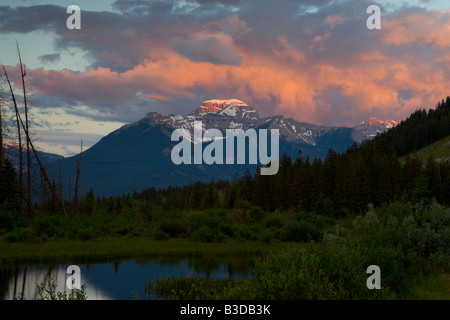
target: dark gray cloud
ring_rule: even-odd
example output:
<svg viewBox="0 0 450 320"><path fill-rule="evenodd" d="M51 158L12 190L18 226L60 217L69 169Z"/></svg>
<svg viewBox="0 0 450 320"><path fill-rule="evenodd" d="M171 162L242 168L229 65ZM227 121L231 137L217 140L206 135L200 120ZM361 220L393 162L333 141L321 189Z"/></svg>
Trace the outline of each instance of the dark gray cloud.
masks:
<svg viewBox="0 0 450 320"><path fill-rule="evenodd" d="M179 40L174 42L173 47L175 51L183 55L193 61L202 62L210 62L214 64L225 64L237 66L241 63L242 58L234 52L233 44L230 39L221 39L214 35L211 35L197 39Z"/></svg>
<svg viewBox="0 0 450 320"><path fill-rule="evenodd" d="M61 59L61 55L58 53L53 53L55 54L50 54L42 55L38 57L39 61L40 61L43 63L53 63L58 61Z"/></svg>
<svg viewBox="0 0 450 320"><path fill-rule="evenodd" d="M21 7L12 8L7 6L0 6L0 33L14 32L21 33L28 33L37 30L54 31L66 26L66 8L53 5L35 5L37 6Z"/></svg>

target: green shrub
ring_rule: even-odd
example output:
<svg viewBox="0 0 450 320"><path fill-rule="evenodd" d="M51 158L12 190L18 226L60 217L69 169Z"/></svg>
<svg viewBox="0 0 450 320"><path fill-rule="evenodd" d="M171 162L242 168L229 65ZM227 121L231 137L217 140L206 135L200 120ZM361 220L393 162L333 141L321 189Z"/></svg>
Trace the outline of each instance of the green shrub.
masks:
<svg viewBox="0 0 450 320"><path fill-rule="evenodd" d="M249 215L254 222L258 222L262 220L265 216L266 214L264 210L260 207L252 207L248 212Z"/></svg>
<svg viewBox="0 0 450 320"><path fill-rule="evenodd" d="M39 233L34 227L30 226L26 227L20 227L8 233L5 239L9 242L38 242L42 240L42 238Z"/></svg>
<svg viewBox="0 0 450 320"><path fill-rule="evenodd" d="M63 292L56 291L56 283L54 278L50 277L47 281L44 280L41 284L37 284L37 290L38 296L37 300L87 300L87 296L86 291L87 287L86 284L82 284L81 289L74 289L73 294L70 294L65 291Z"/></svg>
<svg viewBox="0 0 450 320"><path fill-rule="evenodd" d="M264 219L263 219L262 223L265 228L272 230L274 230L282 227L284 223L282 218L280 215L276 215L272 214L273 215L269 215Z"/></svg>
<svg viewBox="0 0 450 320"><path fill-rule="evenodd" d="M196 241L205 242L212 242L214 238L214 233L210 227L205 225L200 225L196 230L192 232L191 236L192 240Z"/></svg>
<svg viewBox="0 0 450 320"><path fill-rule="evenodd" d="M154 239L158 241L166 240L169 239L169 235L163 232L163 231L159 229L155 231L154 235Z"/></svg>
<svg viewBox="0 0 450 320"><path fill-rule="evenodd" d="M56 216L45 216L47 217L40 218L38 223L38 227L41 232L49 237L53 237L56 236L61 235L61 218Z"/></svg>
<svg viewBox="0 0 450 320"><path fill-rule="evenodd" d="M81 228L83 229L78 230L78 237L83 240L89 240L94 239L97 235L94 227L92 226L88 226L90 227Z"/></svg>
<svg viewBox="0 0 450 320"><path fill-rule="evenodd" d="M250 240L252 237L252 233L248 225L244 224L235 224L233 227L233 238L240 240Z"/></svg>
<svg viewBox="0 0 450 320"><path fill-rule="evenodd" d="M167 234L171 237L175 237L180 234L180 229L182 224L181 221L180 221L173 219L168 218L164 218L159 221L159 227L161 231Z"/></svg>
<svg viewBox="0 0 450 320"><path fill-rule="evenodd" d="M315 240L316 241L320 241L323 236L323 232L317 227L305 221L289 221L280 232L281 240L286 241L290 241L299 242Z"/></svg>
<svg viewBox="0 0 450 320"><path fill-rule="evenodd" d="M261 241L265 243L271 243L274 236L272 232L268 231L264 231L260 233L260 241Z"/></svg>
<svg viewBox="0 0 450 320"><path fill-rule="evenodd" d="M222 241L225 236L233 236L233 229L228 219L226 212L219 210L207 210L209 211L195 213L190 216L188 222L188 232L190 236L193 240L205 242Z"/></svg>
<svg viewBox="0 0 450 320"><path fill-rule="evenodd" d="M145 292L147 296L151 296L153 290L157 296L167 299L180 299L184 300L205 299L216 299L224 294L230 287L234 285L233 281L226 279L215 280L211 279L193 278L184 278L171 277L163 279L158 279L154 282L146 283L145 288Z"/></svg>

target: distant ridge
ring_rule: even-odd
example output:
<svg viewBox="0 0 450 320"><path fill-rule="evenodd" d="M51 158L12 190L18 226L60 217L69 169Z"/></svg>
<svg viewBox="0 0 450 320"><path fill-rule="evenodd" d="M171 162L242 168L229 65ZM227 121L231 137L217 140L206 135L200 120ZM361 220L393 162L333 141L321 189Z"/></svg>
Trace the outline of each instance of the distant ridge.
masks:
<svg viewBox="0 0 450 320"><path fill-rule="evenodd" d="M203 102L188 115L163 115L157 112L150 112L143 118L133 123L125 125L104 137L92 147L83 152L81 166L81 193L85 193L90 189L99 190L99 194L107 196L140 190L152 186L156 187L181 186L197 181L209 182L213 180L232 180L236 173L241 175L248 169L254 175L257 165L241 164L223 165L211 164L174 165L171 160L171 151L178 142L171 141L171 135L174 130L182 128L192 132L196 121L201 121L204 129L215 128L223 132L228 129L256 129L279 130L280 138L280 156L284 153L295 160L300 149L303 157L315 157L324 158L331 147L338 152L343 152L355 142L354 135L364 140L373 138L373 131L384 131L387 126L382 122L370 121L369 127L360 125L355 127L330 127L300 122L280 115L261 118L256 107L238 99L212 99ZM78 156L59 160L64 181L74 180ZM59 166L53 165L51 169L53 177L58 178ZM65 194L71 189L67 183L62 187Z"/></svg>

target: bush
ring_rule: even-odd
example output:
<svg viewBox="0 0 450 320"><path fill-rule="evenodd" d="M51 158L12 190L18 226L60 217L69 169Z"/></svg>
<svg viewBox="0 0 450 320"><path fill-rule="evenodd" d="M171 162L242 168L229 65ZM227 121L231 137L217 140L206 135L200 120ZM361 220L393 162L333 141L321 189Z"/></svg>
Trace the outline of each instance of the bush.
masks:
<svg viewBox="0 0 450 320"><path fill-rule="evenodd" d="M254 222L258 222L262 220L265 216L266 214L264 210L260 207L252 207L249 211L248 213L251 218Z"/></svg>
<svg viewBox="0 0 450 320"><path fill-rule="evenodd" d="M181 222L174 219L166 218L162 218L159 222L159 227L161 231L167 234L171 237L175 237L176 236L180 233L180 229L182 224Z"/></svg>
<svg viewBox="0 0 450 320"><path fill-rule="evenodd" d="M219 210L210 210L205 212L201 212L191 215L188 225L188 231L190 236L193 240L205 242L219 242L223 240L225 235L232 236L233 230L227 218L226 213Z"/></svg>
<svg viewBox="0 0 450 320"><path fill-rule="evenodd" d="M305 221L290 221L285 225L283 229L280 233L280 237L282 241L291 241L298 242L315 240L316 241L320 241L323 237L323 232L317 227Z"/></svg>
<svg viewBox="0 0 450 320"><path fill-rule="evenodd" d="M232 281L227 279L215 280L211 279L191 278L183 278L171 277L169 278L161 279L145 284L145 291L148 296L151 296L153 291L160 297L167 299L181 299L185 300L204 299L214 299L223 295L226 290L235 284Z"/></svg>
<svg viewBox="0 0 450 320"><path fill-rule="evenodd" d="M70 294L65 291L63 292L56 291L56 283L54 278L50 277L47 281L44 280L41 284L37 284L37 288L38 296L37 300L87 300L87 296L86 291L87 287L86 284L82 284L81 289L74 289L74 294Z"/></svg>
<svg viewBox="0 0 450 320"><path fill-rule="evenodd" d="M192 232L191 236L192 240L196 241L205 242L212 242L214 238L214 234L210 227L209 227L205 225L201 225L193 232Z"/></svg>
<svg viewBox="0 0 450 320"><path fill-rule="evenodd" d="M88 226L90 227L81 228L83 229L78 230L78 237L82 239L83 240L89 240L93 239L97 236L95 230L93 226Z"/></svg>
<svg viewBox="0 0 450 320"><path fill-rule="evenodd" d="M274 236L270 231L263 231L260 235L260 240L265 243L271 243L272 240Z"/></svg>
<svg viewBox="0 0 450 320"><path fill-rule="evenodd" d="M242 224L235 224L233 228L233 236L235 239L242 240L250 240L252 237L252 233L248 225Z"/></svg>
<svg viewBox="0 0 450 320"><path fill-rule="evenodd" d="M33 242L31 243L38 242L42 240L43 240L39 233L34 227L30 226L28 227L20 227L8 233L5 239L9 242Z"/></svg>
<svg viewBox="0 0 450 320"><path fill-rule="evenodd" d="M38 223L39 230L44 234L46 234L48 237L52 237L57 236L61 234L61 218L54 216L47 216L45 217L40 219Z"/></svg>
<svg viewBox="0 0 450 320"><path fill-rule="evenodd" d="M273 230L277 229L282 227L284 223L282 217L278 215L272 215L274 214L267 216L262 222L263 226L268 229Z"/></svg>
<svg viewBox="0 0 450 320"><path fill-rule="evenodd" d="M154 235L154 239L158 241L166 240L169 239L169 235L163 232L163 231L159 229L155 231Z"/></svg>

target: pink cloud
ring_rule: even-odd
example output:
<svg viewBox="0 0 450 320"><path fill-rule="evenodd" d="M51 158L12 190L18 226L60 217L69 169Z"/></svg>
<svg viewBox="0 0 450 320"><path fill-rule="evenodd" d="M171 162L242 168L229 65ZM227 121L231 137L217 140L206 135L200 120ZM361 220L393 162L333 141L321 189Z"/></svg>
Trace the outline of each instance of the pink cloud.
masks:
<svg viewBox="0 0 450 320"><path fill-rule="evenodd" d="M301 26L296 30L269 36L263 41L254 41L265 38L258 31L258 26L243 19L238 14L196 26L190 32L173 30L173 37L166 39L143 38L140 44L129 48L130 53L145 51L147 55L125 71L115 71L109 68L93 68L79 74L66 70L47 70L40 68L29 70L30 89L51 96L63 96L82 104L93 105L111 105L111 109L117 110L136 101L149 100L174 103L179 99L196 99L198 91L207 98L234 97L248 102L259 101L264 115L281 113L303 121L321 124L351 125L369 116L375 116L396 119L404 118L418 107L432 107L441 99L449 94L450 73L441 67L449 64L449 54L441 50L450 47L450 11L416 11L388 15L382 24L382 30L376 34L365 29L365 24L361 23L361 29L354 31L355 21L340 14L329 15L319 21L320 26ZM105 59L114 60L115 54L104 51ZM411 95L403 97L399 92L407 91ZM196 105L186 107L190 112Z"/></svg>
<svg viewBox="0 0 450 320"><path fill-rule="evenodd" d="M450 26L449 22L450 18L450 10L430 10L411 13L410 12L391 16L387 21L383 21L383 27L387 32L383 32L382 41L386 44L402 45L413 44L430 44L430 45L442 48L446 48L450 47Z"/></svg>

